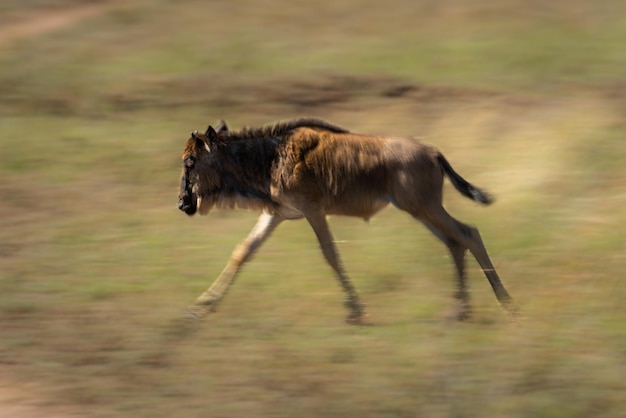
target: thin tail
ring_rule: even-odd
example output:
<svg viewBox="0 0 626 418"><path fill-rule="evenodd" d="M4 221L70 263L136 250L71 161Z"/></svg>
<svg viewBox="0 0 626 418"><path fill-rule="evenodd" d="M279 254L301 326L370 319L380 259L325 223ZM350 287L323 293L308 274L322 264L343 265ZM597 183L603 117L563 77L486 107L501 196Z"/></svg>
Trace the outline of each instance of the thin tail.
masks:
<svg viewBox="0 0 626 418"><path fill-rule="evenodd" d="M438 153L437 158L444 172L448 177L455 188L463 195L473 200L481 203L487 205L492 203L494 199L486 192L476 187L468 182L455 171L446 159L441 153Z"/></svg>

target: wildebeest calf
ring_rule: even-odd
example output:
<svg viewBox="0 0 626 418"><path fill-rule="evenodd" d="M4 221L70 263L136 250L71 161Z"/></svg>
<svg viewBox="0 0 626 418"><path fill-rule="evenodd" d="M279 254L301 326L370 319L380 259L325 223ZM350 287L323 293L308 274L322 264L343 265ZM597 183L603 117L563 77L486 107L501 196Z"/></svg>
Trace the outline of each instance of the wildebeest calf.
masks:
<svg viewBox="0 0 626 418"><path fill-rule="evenodd" d="M443 155L435 148L410 138L378 136L356 134L318 119L300 119L264 127L231 132L222 121L218 130L209 126L205 133L192 132L182 156L183 168L178 207L188 215L207 214L212 207L254 209L263 212L248 238L237 246L220 276L197 300L189 312L196 317L214 309L224 295L240 268L262 244L282 221L305 218L314 230L326 260L335 271L346 296L347 323L362 324L366 313L357 292L343 268L326 220L327 215L345 215L368 219L390 203L420 221L449 248L457 270L455 297L458 301L457 319L467 319L471 313L465 276L464 257L467 249L473 254L484 272L501 304L513 313L517 309L501 282L487 253L477 229L457 221L442 207L442 191L445 174L461 194L483 204L490 204L490 197L457 174Z"/></svg>

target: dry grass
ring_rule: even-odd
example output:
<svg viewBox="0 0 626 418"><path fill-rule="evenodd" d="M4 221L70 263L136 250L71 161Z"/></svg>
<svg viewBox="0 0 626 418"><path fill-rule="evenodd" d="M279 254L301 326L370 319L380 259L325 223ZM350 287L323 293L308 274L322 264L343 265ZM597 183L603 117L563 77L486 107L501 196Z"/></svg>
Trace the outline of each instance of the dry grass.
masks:
<svg viewBox="0 0 626 418"><path fill-rule="evenodd" d="M24 393L0 394L0 413L8 411L4 398L24 416L47 414L104 417L362 416L367 417L622 417L626 352L624 301L624 205L626 109L623 97L622 2L529 4L513 2L403 2L385 7L370 1L355 12L354 3L347 0L309 9L278 1L273 8L256 3L142 2L47 33L16 40L0 54L0 367L0 393L7 384ZM476 318L460 324L444 319L452 301L452 266L443 246L405 215L390 208L367 224L355 219L334 218L330 221L346 266L363 295L375 327L355 328L344 325L340 291L317 248L312 231L303 222L285 223L244 271L216 314L200 322L186 322L181 312L218 274L233 247L253 225L255 214L217 212L204 219L189 219L175 209L180 153L187 132L224 117L235 127L306 115L320 116L357 131L417 136L440 147L461 174L497 196L494 206L481 208L446 189L447 208L460 219L479 226L503 281L523 308L526 319L513 324L497 304L475 262L469 263ZM28 16L18 2L5 10Z"/></svg>

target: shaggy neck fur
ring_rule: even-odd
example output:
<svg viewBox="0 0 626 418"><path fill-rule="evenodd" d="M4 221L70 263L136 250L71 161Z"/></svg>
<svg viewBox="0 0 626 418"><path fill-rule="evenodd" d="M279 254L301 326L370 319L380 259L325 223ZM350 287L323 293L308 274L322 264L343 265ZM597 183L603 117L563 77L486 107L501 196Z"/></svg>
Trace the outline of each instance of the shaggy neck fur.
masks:
<svg viewBox="0 0 626 418"><path fill-rule="evenodd" d="M260 206L264 207L273 205L270 195L271 170L277 153L277 148L281 142L281 138L273 137L274 138L252 139L222 142L215 145L212 149L212 166L220 175L220 179L213 190L209 190L209 194L215 201L215 206L228 208L237 207L256 209Z"/></svg>

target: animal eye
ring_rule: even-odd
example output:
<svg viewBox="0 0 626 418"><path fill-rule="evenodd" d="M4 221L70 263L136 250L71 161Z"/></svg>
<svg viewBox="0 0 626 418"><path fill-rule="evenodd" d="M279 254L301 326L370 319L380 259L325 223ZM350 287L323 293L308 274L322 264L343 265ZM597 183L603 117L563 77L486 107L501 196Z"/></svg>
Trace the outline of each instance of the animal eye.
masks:
<svg viewBox="0 0 626 418"><path fill-rule="evenodd" d="M184 158L184 165L188 168L192 168L195 163L195 158L191 156L188 156Z"/></svg>

